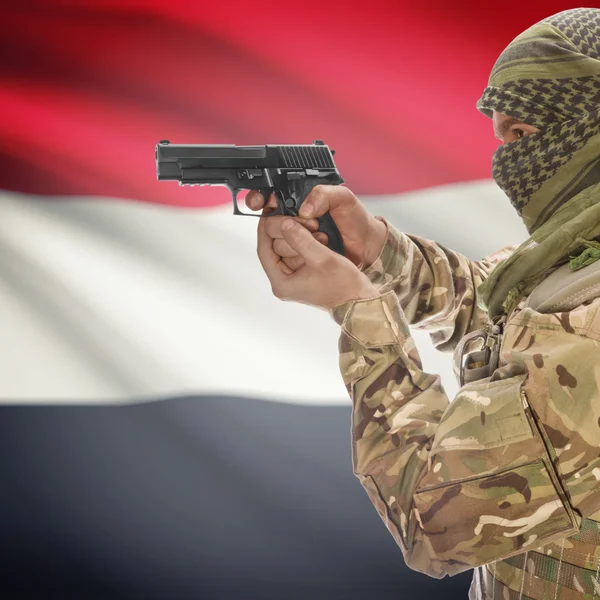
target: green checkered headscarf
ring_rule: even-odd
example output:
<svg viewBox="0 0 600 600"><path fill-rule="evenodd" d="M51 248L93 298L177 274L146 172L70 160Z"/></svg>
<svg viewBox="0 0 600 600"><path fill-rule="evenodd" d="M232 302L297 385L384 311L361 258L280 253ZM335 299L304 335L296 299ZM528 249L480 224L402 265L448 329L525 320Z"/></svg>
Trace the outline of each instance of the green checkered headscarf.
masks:
<svg viewBox="0 0 600 600"><path fill-rule="evenodd" d="M496 111L536 127L541 131L500 147L493 155L492 174L523 220L531 236L511 257L499 265L479 289L480 302L494 317L511 310L520 296L526 295L555 268L568 261L571 254L587 249L577 265L584 266L591 255L600 257L600 245L592 241L600 236L600 10L582 8L565 11L539 22L517 37L502 53L494 65L487 87L476 107L489 118Z"/></svg>

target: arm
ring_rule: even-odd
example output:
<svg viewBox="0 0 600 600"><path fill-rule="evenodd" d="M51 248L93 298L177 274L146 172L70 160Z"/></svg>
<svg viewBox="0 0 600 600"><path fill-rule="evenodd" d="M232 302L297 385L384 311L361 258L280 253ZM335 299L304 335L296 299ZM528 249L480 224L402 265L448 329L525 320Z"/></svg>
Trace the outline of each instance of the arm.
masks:
<svg viewBox="0 0 600 600"><path fill-rule="evenodd" d="M329 310L342 328L340 343L342 375L353 401L353 463L355 471L401 549L408 565L436 577L455 573L564 538L578 531L579 523L570 503L585 517L600 504L598 485L600 432L589 412L599 384L584 357L600 362L600 326L591 327L598 305L580 315L550 315L536 328L536 320L525 310L521 326L511 331L516 316L506 325L503 358L506 366L496 370L493 377L465 385L450 405L438 377L424 373L396 294L391 291L381 296L370 281L350 260L324 248L305 227L288 218L280 224L284 239L304 262L296 272L283 263L265 226L269 219L259 219L257 251L275 296ZM560 389L565 397L552 431L543 437L525 396L530 393L538 411L552 405ZM552 454L552 446L576 439L571 430L572 423L585 434L591 461L579 467L581 445ZM561 351L557 353L551 330L556 331ZM587 333L588 337L572 334L576 329ZM569 461L560 465L564 455Z"/></svg>
<svg viewBox="0 0 600 600"><path fill-rule="evenodd" d="M434 345L440 350L452 350L465 333L482 327L488 322L485 313L477 308L476 289L496 264L511 253L512 247L479 262L471 262L464 256L435 243L418 237L402 234L381 217L374 217L352 192L344 186L317 185L300 208L301 221L312 233L316 232L316 220L310 218L330 213L343 237L345 256L369 278L375 289L383 293L392 289L398 297L409 323L413 326L427 329L431 333ZM290 271L298 271L304 264L304 260L287 242L281 232L281 217L276 216L267 220L266 233L273 241L273 249ZM255 211L264 205L264 199L256 192L249 192L245 203ZM270 206L277 206L272 197Z"/></svg>
<svg viewBox="0 0 600 600"><path fill-rule="evenodd" d="M428 330L437 350L451 350L466 333L483 327L487 322L487 315L477 305L476 290L496 265L511 254L515 246L506 247L493 255L480 261L471 261L463 255L448 249L441 245L417 236L402 233L381 217L376 218L385 223L388 229L388 235L379 257L364 272L381 294L392 290L397 296L408 323L412 326Z"/></svg>
<svg viewBox="0 0 600 600"><path fill-rule="evenodd" d="M340 342L340 366L343 378L353 402L352 437L354 471L404 555L406 563L412 568L436 577L454 574L576 533L578 525L546 445L522 393L527 370L515 363L496 381L476 382L462 388L451 405L438 377L424 372L397 297L391 290L379 298L345 303L331 310L333 317L342 327ZM541 341L536 351L546 356L549 348ZM538 395L544 396L546 390L538 388Z"/></svg>

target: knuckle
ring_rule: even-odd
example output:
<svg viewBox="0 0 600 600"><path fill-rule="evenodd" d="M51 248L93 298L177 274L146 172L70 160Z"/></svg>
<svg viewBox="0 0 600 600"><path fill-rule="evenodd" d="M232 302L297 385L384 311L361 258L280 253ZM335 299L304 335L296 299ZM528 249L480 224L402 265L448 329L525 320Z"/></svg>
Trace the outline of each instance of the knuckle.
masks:
<svg viewBox="0 0 600 600"><path fill-rule="evenodd" d="M338 186L340 191L339 192L342 198L344 203L353 204L359 201L358 199L352 191L348 188L344 186Z"/></svg>
<svg viewBox="0 0 600 600"><path fill-rule="evenodd" d="M287 266L294 271L298 270L302 265L303 267L305 260L301 257L297 256L293 256L293 257L286 258L284 261Z"/></svg>
<svg viewBox="0 0 600 600"><path fill-rule="evenodd" d="M323 198L327 193L327 185L319 184L312 188L310 195L313 202L317 203L321 202Z"/></svg>
<svg viewBox="0 0 600 600"><path fill-rule="evenodd" d="M273 245L273 249L279 256L287 258L297 256L298 254L296 251L292 249L286 241L282 239L275 239Z"/></svg>

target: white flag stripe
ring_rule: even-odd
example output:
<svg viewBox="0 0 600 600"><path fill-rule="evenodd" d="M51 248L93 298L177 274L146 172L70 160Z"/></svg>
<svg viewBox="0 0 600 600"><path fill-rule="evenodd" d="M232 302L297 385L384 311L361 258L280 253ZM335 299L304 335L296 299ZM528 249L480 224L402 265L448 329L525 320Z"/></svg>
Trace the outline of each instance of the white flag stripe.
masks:
<svg viewBox="0 0 600 600"><path fill-rule="evenodd" d="M186 394L225 394L299 403L336 404L349 402L338 371L337 342L339 329L325 312L275 299L256 257L255 220L233 217L230 206L193 210L106 199L49 199L4 192L0 204L0 325L5 341L0 351L0 399L4 402L133 402ZM486 181L422 191L393 198L365 199L373 213L385 216L401 229L429 237L476 258L525 238L522 224L494 183ZM456 390L448 356L433 351L427 334L414 332L427 370L439 372L450 395Z"/></svg>

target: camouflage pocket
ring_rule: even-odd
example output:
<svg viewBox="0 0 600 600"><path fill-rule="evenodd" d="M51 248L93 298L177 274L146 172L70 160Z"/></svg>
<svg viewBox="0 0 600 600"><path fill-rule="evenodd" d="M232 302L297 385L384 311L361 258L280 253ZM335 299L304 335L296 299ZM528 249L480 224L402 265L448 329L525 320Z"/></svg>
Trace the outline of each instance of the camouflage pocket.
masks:
<svg viewBox="0 0 600 600"><path fill-rule="evenodd" d="M539 459L534 461L490 475L459 480L446 484L433 485L418 491L414 496L416 516L427 541L432 558L443 565L444 570L451 575L503 558L518 554L526 550L572 534L578 529L574 518L561 499L544 461Z"/></svg>
<svg viewBox="0 0 600 600"><path fill-rule="evenodd" d="M467 384L460 389L456 397L445 411L444 416L438 427L430 454L455 450L482 449L505 445L532 438L533 432L526 414L521 390L527 375L519 375L511 378L491 382L489 378Z"/></svg>
<svg viewBox="0 0 600 600"><path fill-rule="evenodd" d="M414 497L416 513L432 557L443 564L443 569L452 574L513 555L576 532L578 525L555 470L547 447L529 407L523 388L527 375L520 375L502 380L474 382L463 387L445 413L432 444L428 468Z"/></svg>

